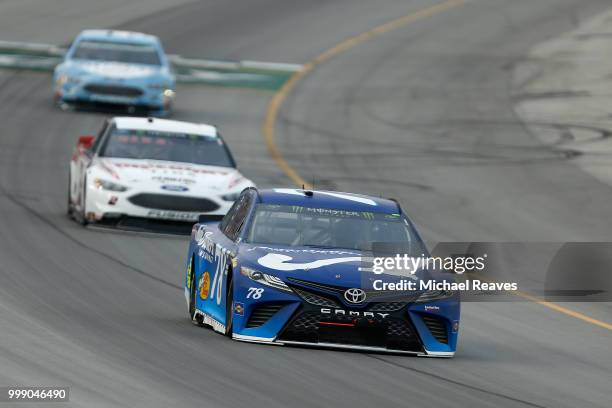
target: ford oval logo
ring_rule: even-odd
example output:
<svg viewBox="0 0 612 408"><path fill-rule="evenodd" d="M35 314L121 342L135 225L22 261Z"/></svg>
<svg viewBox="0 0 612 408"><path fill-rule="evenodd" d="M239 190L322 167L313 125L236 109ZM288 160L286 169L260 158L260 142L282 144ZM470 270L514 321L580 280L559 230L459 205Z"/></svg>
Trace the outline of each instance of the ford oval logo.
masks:
<svg viewBox="0 0 612 408"><path fill-rule="evenodd" d="M161 188L168 191L180 192L184 192L189 190L188 188L184 186L174 185L162 185Z"/></svg>

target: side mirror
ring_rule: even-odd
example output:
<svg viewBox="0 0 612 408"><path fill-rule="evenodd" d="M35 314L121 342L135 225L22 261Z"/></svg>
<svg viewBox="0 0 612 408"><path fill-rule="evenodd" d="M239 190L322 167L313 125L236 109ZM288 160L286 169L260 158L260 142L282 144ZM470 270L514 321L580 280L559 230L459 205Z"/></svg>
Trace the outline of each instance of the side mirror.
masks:
<svg viewBox="0 0 612 408"><path fill-rule="evenodd" d="M83 135L79 137L77 147L86 150L92 147L93 144L95 139L95 136L87 135Z"/></svg>

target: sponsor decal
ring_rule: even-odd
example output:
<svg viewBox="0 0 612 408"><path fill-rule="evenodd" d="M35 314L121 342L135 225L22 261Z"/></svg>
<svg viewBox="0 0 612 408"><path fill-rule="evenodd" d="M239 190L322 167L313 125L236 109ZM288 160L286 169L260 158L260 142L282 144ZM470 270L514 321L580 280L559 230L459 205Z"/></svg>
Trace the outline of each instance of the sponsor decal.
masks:
<svg viewBox="0 0 612 408"><path fill-rule="evenodd" d="M254 246L256 247L249 248L248 251L249 252L257 250L262 250L278 252L291 253L302 253L317 254L340 255L353 255L357 256L361 254L353 251L337 250L317 249L305 249L281 248L277 248L266 246Z"/></svg>
<svg viewBox="0 0 612 408"><path fill-rule="evenodd" d="M161 183L175 184L176 183L187 185L192 185L196 183L196 181L192 179L182 177L164 176L154 176L151 178L153 182L154 181Z"/></svg>
<svg viewBox="0 0 612 408"><path fill-rule="evenodd" d="M190 259L189 265L187 271L187 281L186 285L188 289L191 289L192 278L193 274L192 267L192 263Z"/></svg>
<svg viewBox="0 0 612 408"><path fill-rule="evenodd" d="M212 255L208 253L204 250L200 248L198 251L198 256L203 259L207 262L211 264L214 264L214 254Z"/></svg>
<svg viewBox="0 0 612 408"><path fill-rule="evenodd" d="M237 315L243 316L244 314L244 306L243 304L239 302L235 302L234 305L234 310Z"/></svg>
<svg viewBox="0 0 612 408"><path fill-rule="evenodd" d="M397 214L378 213L367 211L356 211L330 208L308 207L296 205L287 206L272 204L260 204L259 208L267 209L267 211L280 212L289 212L297 214L323 216L327 216L337 218L351 218L371 220L391 220L397 222L401 222L402 220L401 215Z"/></svg>
<svg viewBox="0 0 612 408"><path fill-rule="evenodd" d="M204 272L200 278L199 283L199 291L200 297L202 300L206 300L209 296L210 290L210 275L208 272Z"/></svg>
<svg viewBox="0 0 612 408"><path fill-rule="evenodd" d="M207 174L227 176L231 172L198 167L192 167L187 165L154 163L138 162L113 162L113 166L120 168L132 168L145 170L149 170L153 172L157 170L164 171L185 172L197 174Z"/></svg>
<svg viewBox="0 0 612 408"><path fill-rule="evenodd" d="M169 191L178 192L185 192L189 190L189 188L185 186L175 185L163 185L162 184L161 189Z"/></svg>
<svg viewBox="0 0 612 408"><path fill-rule="evenodd" d="M206 231L204 226L200 226L197 231L195 236L195 240L198 246L204 250L207 254L214 255L215 251L215 244L211 237L212 237L213 233L212 231Z"/></svg>
<svg viewBox="0 0 612 408"><path fill-rule="evenodd" d="M191 212L169 211L163 210L152 210L148 211L147 216L151 218L164 219L168 219L182 221L197 221L199 213Z"/></svg>
<svg viewBox="0 0 612 408"><path fill-rule="evenodd" d="M371 214L373 219L373 213L366 212L350 211L334 209L322 208L315 208L299 206L291 206L291 211L295 213L300 213L320 215L326 216L341 217L350 218L348 217L357 218L365 218L370 219L365 214Z"/></svg>
<svg viewBox="0 0 612 408"><path fill-rule="evenodd" d="M195 233L195 241L199 248L199 256L204 257L212 268L214 266L215 270L212 279L212 288L210 288L211 300L215 300L219 306L222 301L224 278L227 274L230 260L236 256L225 248L213 242L212 237L213 231L206 231L204 226L200 226ZM208 276L209 286L211 280Z"/></svg>
<svg viewBox="0 0 612 408"><path fill-rule="evenodd" d="M267 268L282 271L307 270L319 268L336 264L351 262L360 262L362 258L360 257L353 257L331 258L302 263L291 263L292 257L287 255L273 253L269 253L257 259L259 264Z"/></svg>
<svg viewBox="0 0 612 408"><path fill-rule="evenodd" d="M231 189L236 186L242 182L246 180L240 173L237 173L234 179L229 183L227 188L228 190Z"/></svg>
<svg viewBox="0 0 612 408"><path fill-rule="evenodd" d="M128 78L137 78L151 75L155 73L153 69L146 67L141 67L137 65L118 62L88 62L84 63L74 64L88 73L105 76L106 81L110 82L111 79L115 78L119 79Z"/></svg>
<svg viewBox="0 0 612 408"><path fill-rule="evenodd" d="M355 317L360 318L360 317L369 318L374 318L379 317L377 318L384 319L391 314L388 313L374 312L349 311L340 309L321 308L320 310L321 314L329 315L334 316L351 317Z"/></svg>
<svg viewBox="0 0 612 408"><path fill-rule="evenodd" d="M453 333L457 333L459 329L459 322L460 321L457 320L453 321L452 330Z"/></svg>
<svg viewBox="0 0 612 408"><path fill-rule="evenodd" d="M425 305L424 308L425 311L439 311L440 309L440 307L438 306L433 306Z"/></svg>

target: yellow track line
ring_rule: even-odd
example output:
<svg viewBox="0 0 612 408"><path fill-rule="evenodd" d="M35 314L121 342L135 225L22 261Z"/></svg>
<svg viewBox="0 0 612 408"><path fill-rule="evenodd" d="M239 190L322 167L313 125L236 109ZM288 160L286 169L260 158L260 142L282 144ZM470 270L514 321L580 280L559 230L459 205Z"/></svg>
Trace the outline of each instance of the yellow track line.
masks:
<svg viewBox="0 0 612 408"><path fill-rule="evenodd" d="M566 315L609 330L612 330L612 325L603 321L595 319L583 314L561 306L555 303L543 300L535 296L519 291L508 292L508 293L526 299L550 309ZM473 274L472 276L478 277L480 279L487 282L494 283L495 281Z"/></svg>
<svg viewBox="0 0 612 408"><path fill-rule="evenodd" d="M566 315L586 322L612 331L612 324L607 323L590 317L581 313L572 310L561 306L555 303L550 302L542 300L534 296L521 292L513 292L515 295L534 302L543 306L550 309Z"/></svg>
<svg viewBox="0 0 612 408"><path fill-rule="evenodd" d="M311 184L307 182L289 165L280 152L275 142L275 125L281 106L298 82L314 70L316 66L364 42L378 35L383 34L411 23L428 18L436 14L464 4L466 0L449 0L436 5L396 19L363 33L350 38L325 51L303 66L301 70L292 75L290 79L275 93L269 104L262 127L264 139L270 153L277 166L298 186L303 185L307 188L312 188Z"/></svg>
<svg viewBox="0 0 612 408"><path fill-rule="evenodd" d="M464 4L467 0L449 0L388 22L373 29L349 38L320 54L311 61L305 64L302 69L294 74L274 95L268 106L264 121L262 125L262 133L270 154L277 165L296 185L312 189L312 185L299 175L296 170L291 167L282 155L275 141L275 125L281 106L300 80L301 80L314 70L318 65L349 50L354 47L367 41L377 36L427 18ZM515 293L519 296L566 315L612 331L612 325L587 316L553 303L541 300L536 297L522 293Z"/></svg>

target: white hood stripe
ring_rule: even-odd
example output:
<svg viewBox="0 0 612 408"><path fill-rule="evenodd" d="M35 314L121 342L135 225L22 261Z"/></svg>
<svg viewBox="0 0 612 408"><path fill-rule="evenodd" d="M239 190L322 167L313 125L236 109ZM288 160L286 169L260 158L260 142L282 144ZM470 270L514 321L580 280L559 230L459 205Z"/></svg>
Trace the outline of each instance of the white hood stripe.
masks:
<svg viewBox="0 0 612 408"><path fill-rule="evenodd" d="M339 193L331 192L325 192L317 191L317 194L321 194L352 201L373 206L375 206L378 204L373 200L368 198ZM278 188L273 190L278 193L295 195L304 196L304 194L301 190L281 188Z"/></svg>
<svg viewBox="0 0 612 408"><path fill-rule="evenodd" d="M359 262L363 259L360 257L347 257L323 259L304 263L289 263L293 258L290 256L274 253L269 253L258 259L258 263L263 266L275 270L284 271L305 270L314 269L335 264L351 262Z"/></svg>

